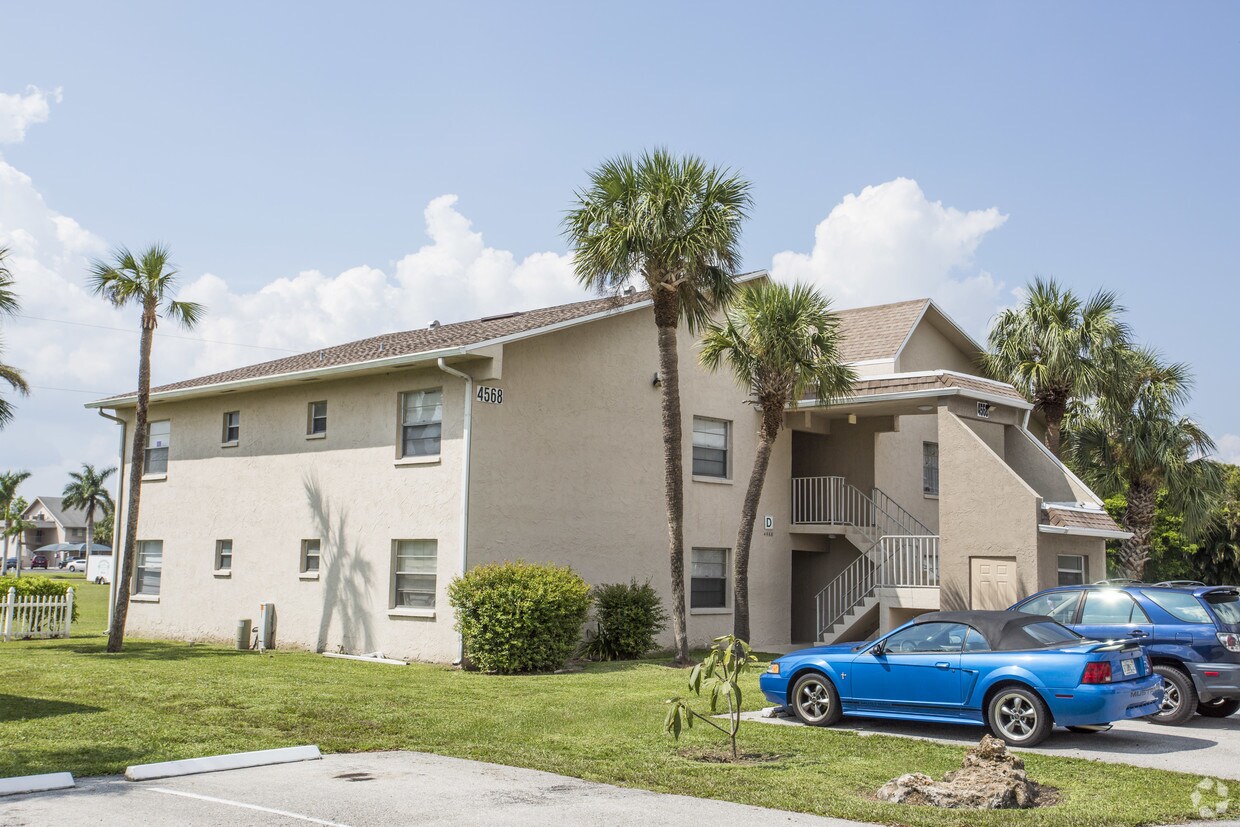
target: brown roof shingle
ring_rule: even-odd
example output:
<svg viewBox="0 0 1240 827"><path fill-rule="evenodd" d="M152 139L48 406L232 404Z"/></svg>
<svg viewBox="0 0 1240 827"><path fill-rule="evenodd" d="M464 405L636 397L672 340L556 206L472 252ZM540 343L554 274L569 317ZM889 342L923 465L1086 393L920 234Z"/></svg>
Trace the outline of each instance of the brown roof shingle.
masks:
<svg viewBox="0 0 1240 827"><path fill-rule="evenodd" d="M909 301L836 311L841 321L842 351L845 361L850 362L894 358L928 303L929 299L917 299Z"/></svg>
<svg viewBox="0 0 1240 827"><path fill-rule="evenodd" d="M941 390L964 390L998 396L1027 404L1022 396L1012 386L979 378L945 372L934 372L881 377L869 379L862 377L854 383L851 399L863 399L868 396Z"/></svg>
<svg viewBox="0 0 1240 827"><path fill-rule="evenodd" d="M1110 531L1123 531L1107 512L1100 510L1086 510L1058 507L1054 504L1046 504L1043 509L1045 518L1044 522L1050 525L1060 527Z"/></svg>

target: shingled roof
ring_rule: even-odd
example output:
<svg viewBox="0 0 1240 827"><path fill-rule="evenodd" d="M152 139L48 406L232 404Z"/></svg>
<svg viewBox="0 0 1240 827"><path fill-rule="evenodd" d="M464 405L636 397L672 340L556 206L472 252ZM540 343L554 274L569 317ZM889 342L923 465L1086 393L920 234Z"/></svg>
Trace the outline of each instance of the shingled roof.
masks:
<svg viewBox="0 0 1240 827"><path fill-rule="evenodd" d="M894 358L929 303L928 298L895 303L848 309L837 311L841 324L842 345L841 350L845 361L852 363L870 360Z"/></svg>
<svg viewBox="0 0 1240 827"><path fill-rule="evenodd" d="M1087 509L1056 503L1048 503L1043 506L1042 522L1047 525L1070 529L1083 529L1091 531L1124 532L1123 530L1106 511L1099 509Z"/></svg>

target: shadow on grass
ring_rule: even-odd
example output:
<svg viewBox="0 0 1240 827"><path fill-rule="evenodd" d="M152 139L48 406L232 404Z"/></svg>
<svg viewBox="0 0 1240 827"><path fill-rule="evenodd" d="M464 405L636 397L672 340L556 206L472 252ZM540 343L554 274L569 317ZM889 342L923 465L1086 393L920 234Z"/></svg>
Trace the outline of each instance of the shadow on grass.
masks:
<svg viewBox="0 0 1240 827"><path fill-rule="evenodd" d="M0 721L18 721L72 714L79 714L99 712L102 708L70 702L4 694L0 694Z"/></svg>
<svg viewBox="0 0 1240 827"><path fill-rule="evenodd" d="M59 749L48 748L46 744L40 746L36 752L25 752L19 747L0 756L0 777L8 777L66 771L73 772L75 776L92 776L121 773L131 764L160 760L150 752L123 747L92 743L82 747ZM121 791L134 787L121 787Z"/></svg>
<svg viewBox="0 0 1240 827"><path fill-rule="evenodd" d="M232 649L221 646L207 645L194 645L177 641L126 641L121 653L108 653L106 649L106 639L101 639L97 642L71 644L56 648L76 654L121 660L177 661L206 658L235 657L255 657L256 653Z"/></svg>

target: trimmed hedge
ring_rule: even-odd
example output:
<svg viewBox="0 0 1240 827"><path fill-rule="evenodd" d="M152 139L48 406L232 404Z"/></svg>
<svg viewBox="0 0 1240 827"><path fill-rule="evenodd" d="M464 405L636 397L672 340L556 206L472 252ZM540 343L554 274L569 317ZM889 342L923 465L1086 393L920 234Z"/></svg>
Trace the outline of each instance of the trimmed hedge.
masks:
<svg viewBox="0 0 1240 827"><path fill-rule="evenodd" d="M590 604L589 585L569 567L519 561L480 565L454 580L449 587L449 600L455 611L457 628L462 634L466 656L482 671L502 673L553 671L561 667L576 650Z"/></svg>
<svg viewBox="0 0 1240 827"><path fill-rule="evenodd" d="M647 582L639 585L635 579L628 584L603 584L595 587L592 593L595 609L596 631L586 643L583 653L592 660L614 660L637 659L656 648L656 637L666 626L667 616L657 591Z"/></svg>
<svg viewBox="0 0 1240 827"><path fill-rule="evenodd" d="M7 599L8 589L15 588L18 597L45 597L50 596L63 597L73 585L65 580L54 580L47 577L32 577L24 576L20 578L10 575L0 576L0 599ZM79 602L75 599L72 612L72 621L78 620L79 612Z"/></svg>

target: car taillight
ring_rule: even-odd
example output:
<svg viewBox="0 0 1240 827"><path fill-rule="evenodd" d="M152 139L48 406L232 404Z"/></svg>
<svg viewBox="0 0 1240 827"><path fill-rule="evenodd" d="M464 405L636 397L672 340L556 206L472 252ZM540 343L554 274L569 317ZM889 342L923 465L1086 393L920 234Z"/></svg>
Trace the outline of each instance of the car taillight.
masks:
<svg viewBox="0 0 1240 827"><path fill-rule="evenodd" d="M1082 684L1097 684L1110 683L1112 675L1111 666L1109 662L1104 661L1102 662L1092 662L1087 664L1081 681Z"/></svg>
<svg viewBox="0 0 1240 827"><path fill-rule="evenodd" d="M1216 634L1219 641L1228 651L1235 653L1240 653L1240 635L1228 632L1220 632Z"/></svg>

